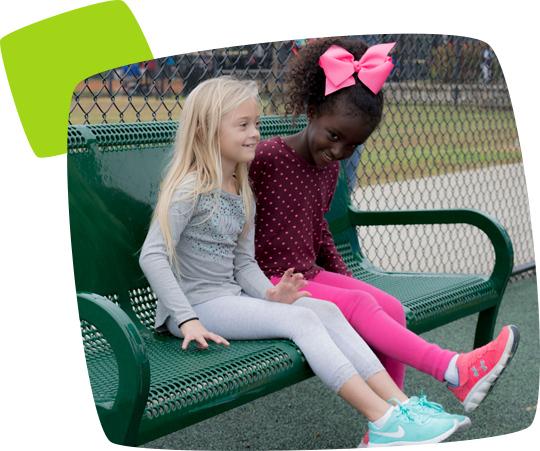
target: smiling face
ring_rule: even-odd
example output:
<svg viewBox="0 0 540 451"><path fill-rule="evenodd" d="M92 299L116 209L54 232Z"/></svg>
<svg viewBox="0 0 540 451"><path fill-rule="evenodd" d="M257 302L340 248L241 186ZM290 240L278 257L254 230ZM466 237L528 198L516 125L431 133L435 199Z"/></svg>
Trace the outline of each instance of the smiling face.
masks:
<svg viewBox="0 0 540 451"><path fill-rule="evenodd" d="M322 115L318 116L315 114L310 115L310 120L305 130L305 144L299 152L304 159L319 167L325 167L335 161L346 159L352 156L357 147L365 142L373 131L373 126L366 123L359 114L342 113L338 112L331 115Z"/></svg>
<svg viewBox="0 0 540 451"><path fill-rule="evenodd" d="M222 163L235 165L239 163L246 163L250 162L254 159L256 146L260 138L259 127L259 115L255 99L250 99L240 105L236 109L229 112L222 117L219 132Z"/></svg>

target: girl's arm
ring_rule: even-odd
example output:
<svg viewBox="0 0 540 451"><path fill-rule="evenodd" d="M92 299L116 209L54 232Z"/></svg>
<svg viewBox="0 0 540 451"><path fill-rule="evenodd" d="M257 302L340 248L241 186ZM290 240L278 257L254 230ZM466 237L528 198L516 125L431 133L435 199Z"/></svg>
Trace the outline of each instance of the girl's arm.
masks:
<svg viewBox="0 0 540 451"><path fill-rule="evenodd" d="M200 350L208 347L206 340L210 339L217 343L229 346L229 342L223 338L206 330L199 321L188 300L181 289L172 269L167 256L167 249L161 228L157 219L152 225L143 246L139 260L140 266L157 296L159 301L178 326L184 338L182 348L186 349L189 342L193 340L197 341ZM190 202L186 201L172 203L169 210L169 221L174 247L178 244L181 235L191 218L192 208L195 201Z"/></svg>
<svg viewBox="0 0 540 451"><path fill-rule="evenodd" d="M253 203L253 212L250 224L250 228L247 234L243 236L238 236L237 245L234 251L234 277L237 282L245 293L255 298L263 299L267 299L266 292L269 289L274 288L274 286L265 275L260 268L254 257L254 251L255 247L254 243L255 231L255 204Z"/></svg>
<svg viewBox="0 0 540 451"><path fill-rule="evenodd" d="M348 270L347 266L343 261L341 256L335 246L334 241L327 222L324 216L330 211L336 188L338 180L338 173L336 173L332 185L328 189L329 194L326 207L322 219L322 233L320 246L315 263L319 266L330 272L334 272L348 276L353 277L352 272Z"/></svg>
<svg viewBox="0 0 540 451"><path fill-rule="evenodd" d="M157 296L158 300L178 325L197 317L188 300L181 289L172 269L167 256L167 249L159 220L155 220L152 224L142 248L139 263L146 277ZM181 235L191 218L192 201L172 202L169 211L169 223L171 231L173 245L177 246Z"/></svg>
<svg viewBox="0 0 540 451"><path fill-rule="evenodd" d="M348 270L346 265L343 261L335 246L334 241L329 229L327 221L323 217L322 232L322 241L316 260L316 264L321 267L330 272L333 272L353 277L352 272Z"/></svg>

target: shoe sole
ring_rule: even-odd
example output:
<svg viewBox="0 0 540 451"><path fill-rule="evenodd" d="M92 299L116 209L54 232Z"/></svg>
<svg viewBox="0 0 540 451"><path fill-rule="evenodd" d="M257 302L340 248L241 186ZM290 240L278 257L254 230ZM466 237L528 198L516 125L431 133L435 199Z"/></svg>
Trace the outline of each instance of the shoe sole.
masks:
<svg viewBox="0 0 540 451"><path fill-rule="evenodd" d="M451 436L459 427L458 419L454 419L454 427L439 436L432 439L418 442L408 441L395 442L391 443L379 444L375 444L370 442L366 445L362 447L369 448L383 447L398 446L417 445L428 444L434 444L439 443L445 440Z"/></svg>
<svg viewBox="0 0 540 451"><path fill-rule="evenodd" d="M470 392L462 403L466 413L472 413L492 390L499 377L500 377L512 359L518 347L520 339L520 333L516 326L510 325L508 327L510 331L511 337L508 341L502 356L498 364L488 373L481 379L477 383Z"/></svg>
<svg viewBox="0 0 540 451"><path fill-rule="evenodd" d="M458 428L455 433L459 433L467 431L470 429L472 424L470 418L466 417L467 418L460 423L458 423Z"/></svg>

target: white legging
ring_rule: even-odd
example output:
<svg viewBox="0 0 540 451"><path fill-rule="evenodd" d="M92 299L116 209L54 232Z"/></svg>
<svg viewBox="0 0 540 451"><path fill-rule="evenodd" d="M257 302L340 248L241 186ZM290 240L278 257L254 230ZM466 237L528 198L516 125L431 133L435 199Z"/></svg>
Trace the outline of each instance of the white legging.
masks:
<svg viewBox="0 0 540 451"><path fill-rule="evenodd" d="M289 305L253 298L242 292L242 296L223 296L192 306L203 326L208 330L229 340L290 339L301 349L314 373L328 386L337 393L345 382L358 373L365 381L384 368L371 349L351 326L336 305L327 301L306 297L298 299L294 304ZM167 327L172 334L179 338L183 337L177 324L169 317L166 322Z"/></svg>

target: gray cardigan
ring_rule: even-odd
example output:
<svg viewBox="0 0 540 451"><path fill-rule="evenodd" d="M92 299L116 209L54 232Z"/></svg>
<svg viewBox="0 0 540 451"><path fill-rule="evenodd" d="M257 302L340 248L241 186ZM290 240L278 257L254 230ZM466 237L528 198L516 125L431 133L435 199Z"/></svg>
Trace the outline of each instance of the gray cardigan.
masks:
<svg viewBox="0 0 540 451"><path fill-rule="evenodd" d="M165 322L170 315L177 325L197 317L191 306L222 296L230 295L237 296L243 291L254 298L266 299L265 291L274 286L260 269L254 257L254 227L255 206L253 202L253 216L248 234L240 237L246 218L241 196L222 191L218 206L212 215L216 194L200 195L196 200L171 202L169 213L169 222L180 270L180 281L174 274L168 260L164 239L158 219L152 224L141 251L139 262L142 269L158 299L155 323L155 329L159 331L165 330Z"/></svg>

